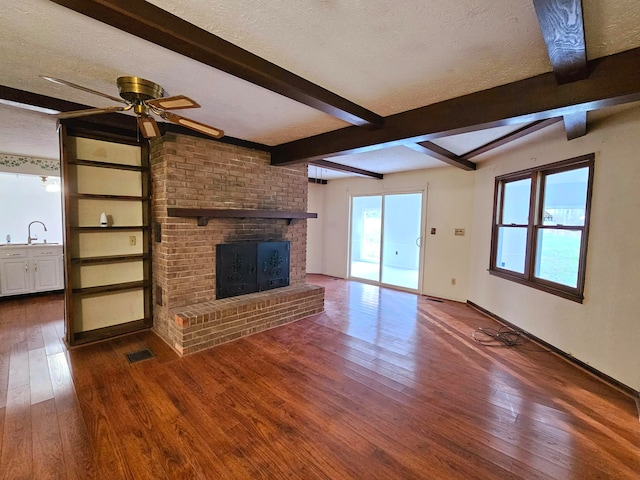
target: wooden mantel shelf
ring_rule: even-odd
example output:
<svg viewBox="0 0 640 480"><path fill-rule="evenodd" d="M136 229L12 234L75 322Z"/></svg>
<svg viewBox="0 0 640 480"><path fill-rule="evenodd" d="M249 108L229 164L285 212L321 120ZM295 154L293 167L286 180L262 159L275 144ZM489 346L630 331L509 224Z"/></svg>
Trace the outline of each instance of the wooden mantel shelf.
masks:
<svg viewBox="0 0 640 480"><path fill-rule="evenodd" d="M265 210L226 209L207 209L185 208L167 208L168 217L196 217L198 226L206 226L211 218L257 218L286 219L289 225L295 219L317 218L317 213L283 211Z"/></svg>

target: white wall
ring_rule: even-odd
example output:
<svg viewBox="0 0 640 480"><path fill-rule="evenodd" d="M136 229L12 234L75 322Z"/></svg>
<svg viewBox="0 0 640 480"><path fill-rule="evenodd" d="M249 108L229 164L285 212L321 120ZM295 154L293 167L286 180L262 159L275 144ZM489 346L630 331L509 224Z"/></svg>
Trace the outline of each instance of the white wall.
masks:
<svg viewBox="0 0 640 480"><path fill-rule="evenodd" d="M11 235L12 243L26 243L28 236L28 225L31 221L38 220L44 222L47 228L46 233L40 224L32 225L32 234L36 234L38 241L46 240L52 243L62 243L62 209L60 192L46 192L41 183L41 177L36 175L20 174L0 172L0 243L5 243L7 234Z"/></svg>
<svg viewBox="0 0 640 480"><path fill-rule="evenodd" d="M331 180L328 185L310 188L309 211L323 212L323 221L314 226L323 229L321 242L310 220L309 225L309 264L316 271L321 264L323 274L346 278L347 271L350 195L382 193L428 189L423 293L463 301L468 299L636 390L640 390L640 296L636 290L640 283L640 130L640 108L636 105L609 111L610 116L590 120L588 136L568 142L560 123L488 153L482 158L475 173L466 172L450 167L387 175L384 180L362 179ZM593 198L586 274L585 301L581 304L493 276L488 274L494 187L494 179L498 175L591 153L596 152ZM466 237L454 237L453 228L466 228ZM428 234L432 227L438 228L435 236ZM450 284L452 278L458 279L455 287Z"/></svg>
<svg viewBox="0 0 640 480"><path fill-rule="evenodd" d="M637 290L640 284L640 108L636 105L593 123L587 136L567 142L561 122L500 150L485 162L480 163L475 175L476 186L473 201L473 221L471 251L469 297L471 301L528 331L558 348L636 390L640 390L640 296ZM581 304L493 276L488 273L494 187L494 178L498 175L574 157L595 151L594 185L586 271L585 300Z"/></svg>
<svg viewBox="0 0 640 480"><path fill-rule="evenodd" d="M8 119L0 125L0 243L5 243L7 234L11 235L13 243L27 243L27 228L30 221L39 220L46 224L48 231L44 232L41 225L36 224L32 228L32 232L37 234L39 241L45 238L50 242L62 243L62 210L60 193L45 192L41 185L40 175L60 177L59 143L55 116L0 104L0 117Z"/></svg>
<svg viewBox="0 0 640 480"><path fill-rule="evenodd" d="M323 186L310 186L309 211L314 211L322 201L324 215L322 243L324 250L321 273L346 279L348 270L349 218L350 195L393 193L424 191L426 195L426 225L423 288L423 294L463 301L467 299L469 263L469 246L472 220L473 174L453 167L441 168L385 175L384 181L364 178L332 180ZM318 246L310 243L308 247L308 258L313 259L314 266L318 264ZM467 231L464 237L454 236L454 228L463 228ZM429 234L431 227L437 228L436 235ZM456 286L451 285L451 278L456 278ZM313 222L309 221L309 239ZM319 198L318 190L322 191L322 199ZM308 273L311 264L308 259Z"/></svg>
<svg viewBox="0 0 640 480"><path fill-rule="evenodd" d="M306 269L307 273L323 273L323 261L324 251L323 238L325 214L324 213L324 189L327 185L313 184L308 184L308 212L314 213L318 213L318 218L307 220L307 250Z"/></svg>

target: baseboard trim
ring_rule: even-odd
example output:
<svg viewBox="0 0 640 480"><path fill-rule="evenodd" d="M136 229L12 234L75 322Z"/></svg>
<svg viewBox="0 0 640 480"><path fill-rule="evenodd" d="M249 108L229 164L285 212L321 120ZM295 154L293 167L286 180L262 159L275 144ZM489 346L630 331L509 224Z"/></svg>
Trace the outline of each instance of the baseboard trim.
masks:
<svg viewBox="0 0 640 480"><path fill-rule="evenodd" d="M630 396L635 400L638 410L638 416L640 421L640 392L598 370L584 362L572 356L521 328L515 325L501 317L467 299L468 305L504 325L521 332L533 341L539 344L565 360L582 369L620 391Z"/></svg>

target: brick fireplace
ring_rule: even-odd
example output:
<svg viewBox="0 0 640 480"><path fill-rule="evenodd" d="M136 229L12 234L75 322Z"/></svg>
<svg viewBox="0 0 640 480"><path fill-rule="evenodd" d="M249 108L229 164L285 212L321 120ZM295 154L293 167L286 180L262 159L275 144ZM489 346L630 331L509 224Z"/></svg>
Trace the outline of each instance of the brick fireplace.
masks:
<svg viewBox="0 0 640 480"><path fill-rule="evenodd" d="M196 218L169 217L167 208L256 210L306 212L308 184L306 166L272 167L269 163L269 153L180 134L168 134L151 142L150 157L153 194L152 203L155 239L152 250L154 331L180 354L187 354L321 312L324 304L324 288L305 284L307 219L293 220L266 218L211 218L206 226L199 226ZM244 242L290 241L290 285L282 288L235 297L216 300L216 244Z"/></svg>

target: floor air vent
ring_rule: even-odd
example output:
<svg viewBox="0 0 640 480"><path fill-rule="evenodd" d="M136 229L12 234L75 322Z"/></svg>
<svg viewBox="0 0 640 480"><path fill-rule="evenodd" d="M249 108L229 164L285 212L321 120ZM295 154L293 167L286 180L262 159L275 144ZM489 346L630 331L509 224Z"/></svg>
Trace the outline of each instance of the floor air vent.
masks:
<svg viewBox="0 0 640 480"><path fill-rule="evenodd" d="M152 351L148 349L143 349L135 352L127 353L126 356L129 363L134 363L152 358L154 355Z"/></svg>

